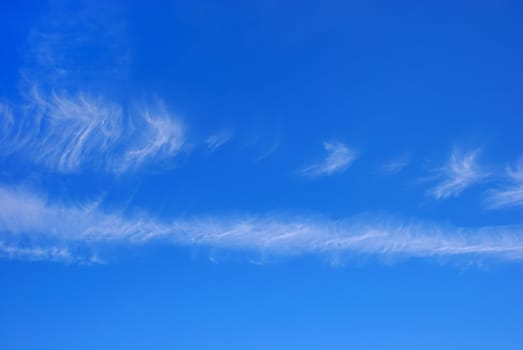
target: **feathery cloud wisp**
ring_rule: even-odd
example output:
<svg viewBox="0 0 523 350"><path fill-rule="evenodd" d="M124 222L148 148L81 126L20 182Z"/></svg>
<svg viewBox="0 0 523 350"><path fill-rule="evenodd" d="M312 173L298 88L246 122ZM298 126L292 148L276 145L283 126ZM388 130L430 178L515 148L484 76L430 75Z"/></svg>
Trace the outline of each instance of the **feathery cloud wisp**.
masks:
<svg viewBox="0 0 523 350"><path fill-rule="evenodd" d="M410 157L405 155L398 158L389 161L381 166L381 172L388 175L393 175L398 173L404 169L409 163L410 161Z"/></svg>
<svg viewBox="0 0 523 350"><path fill-rule="evenodd" d="M274 154L277 150L280 144L280 143L279 139L275 139L268 149L257 157L256 159L256 163L257 162L261 161L269 157Z"/></svg>
<svg viewBox="0 0 523 350"><path fill-rule="evenodd" d="M18 244L13 245L4 243L5 242L0 241L0 258L5 259L25 260L32 261L49 261L71 263L95 263L97 259L93 257L89 258L83 258L73 255L67 248L57 247L43 247L33 246L25 247Z"/></svg>
<svg viewBox="0 0 523 350"><path fill-rule="evenodd" d="M433 257L449 258L453 257L492 258L503 260L523 260L523 226L496 226L465 229L420 222L399 220L382 216L354 217L341 220L282 215L249 215L229 217L219 216L196 216L165 221L156 220L145 215L130 217L113 212L105 212L97 206L67 206L51 203L30 192L0 187L0 251L0 256L23 259L34 257L43 258L48 257L57 259L61 256L71 260L76 248L83 247L83 251L101 244L144 244L153 241L182 246L202 246L241 251L258 251L275 255L333 254L416 257L428 258Z"/></svg>
<svg viewBox="0 0 523 350"><path fill-rule="evenodd" d="M427 194L437 199L444 199L453 196L457 196L462 193L465 189L473 185L486 179L489 175L478 165L479 150L465 152L461 150L453 150L448 161L445 165L435 170L435 178L439 180L438 184L428 190Z"/></svg>
<svg viewBox="0 0 523 350"><path fill-rule="evenodd" d="M38 25L31 30L27 43L27 55L21 70L21 93L25 106L13 108L0 103L0 138L2 145L0 156L12 155L44 166L56 172L70 173L88 169L99 171L121 172L138 168L149 162L170 159L180 151L184 143L184 127L181 121L170 114L161 100L149 105L139 111L84 91L116 91L115 87L127 85L122 83L130 57L124 21L117 15L111 5L84 4L74 11L60 6L50 6L50 13L42 18Z"/></svg>
<svg viewBox="0 0 523 350"><path fill-rule="evenodd" d="M523 157L521 157L514 168L509 167L506 171L509 182L508 186L488 191L486 201L488 207L492 209L504 207L517 206L523 206Z"/></svg>
<svg viewBox="0 0 523 350"><path fill-rule="evenodd" d="M329 175L343 171L348 168L357 157L357 152L340 142L324 142L323 146L327 154L326 158L322 161L306 167L300 171L301 174L306 176L315 177Z"/></svg>
<svg viewBox="0 0 523 350"><path fill-rule="evenodd" d="M124 113L124 107L99 97L93 97L83 93L72 95L53 92L47 96L33 86L27 105L19 109L16 118L12 117L13 111L4 111L0 116L3 126L0 137L4 145L0 153L5 156L13 154L45 166L56 171L66 173L75 172L87 167L107 171L118 172L137 168L149 161L166 159L175 155L181 150L184 140L184 125L168 113L162 101L138 113Z"/></svg>
<svg viewBox="0 0 523 350"><path fill-rule="evenodd" d="M217 149L222 146L229 141L232 137L232 132L230 131L223 131L209 136L205 141L206 144L210 151L213 152Z"/></svg>

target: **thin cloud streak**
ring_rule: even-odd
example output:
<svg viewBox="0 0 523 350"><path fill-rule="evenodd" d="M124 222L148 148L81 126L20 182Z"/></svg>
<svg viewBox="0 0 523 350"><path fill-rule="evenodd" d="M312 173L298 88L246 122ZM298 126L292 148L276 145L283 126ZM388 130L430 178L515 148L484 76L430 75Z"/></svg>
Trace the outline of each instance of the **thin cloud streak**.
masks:
<svg viewBox="0 0 523 350"><path fill-rule="evenodd" d="M510 167L506 169L506 175L509 183L504 187L488 191L486 202L489 209L496 209L504 207L508 207L523 206L523 156L518 161L515 167Z"/></svg>
<svg viewBox="0 0 523 350"><path fill-rule="evenodd" d="M306 167L300 171L300 174L311 177L328 176L344 171L354 162L358 155L358 153L341 142L324 142L323 146L327 154L324 160Z"/></svg>
<svg viewBox="0 0 523 350"><path fill-rule="evenodd" d="M206 144L210 151L213 152L222 146L226 143L231 139L233 135L232 132L228 131L223 131L209 136L205 141Z"/></svg>
<svg viewBox="0 0 523 350"><path fill-rule="evenodd" d="M279 139L275 139L275 140L272 144L269 149L264 152L256 158L256 162L262 161L263 160L269 157L275 153L279 147L280 143Z"/></svg>
<svg viewBox="0 0 523 350"><path fill-rule="evenodd" d="M344 220L331 220L319 217L280 215L210 216L195 216L165 221L157 220L145 215L125 216L115 212L104 212L98 205L80 206L66 206L50 202L31 192L7 188L0 188L0 241L4 250L9 246L10 252L6 257L23 259L33 255L46 257L48 253L28 253L22 249L39 249L52 252L55 246L61 247L51 257L61 254L67 256L69 247L81 247L85 251L102 244L139 245L154 241L181 246L204 246L221 249L289 256L308 254L318 254L322 255L345 254L349 256L368 255L382 257L394 256L401 257L442 258L462 257L470 259L485 258L513 261L523 261L523 229L522 225L483 227L467 229L421 222L400 220L378 215L371 215L348 218Z"/></svg>
<svg viewBox="0 0 523 350"><path fill-rule="evenodd" d="M389 161L381 166L381 172L384 174L389 175L393 175L398 173L402 171L410 162L410 157L408 156L403 156Z"/></svg>
<svg viewBox="0 0 523 350"><path fill-rule="evenodd" d="M90 258L81 258L72 254L68 248L54 247L38 247L40 246L26 247L7 244L1 241L0 242L0 259L13 260L40 261L46 261L66 263L78 263L82 264L97 263L101 262L94 257Z"/></svg>
<svg viewBox="0 0 523 350"><path fill-rule="evenodd" d="M428 190L427 194L437 199L443 199L451 197L456 197L462 193L467 188L486 179L489 175L478 165L478 159L480 151L478 149L467 152L460 150L453 150L448 161L444 166L434 170L435 173L434 178L439 180L438 184Z"/></svg>

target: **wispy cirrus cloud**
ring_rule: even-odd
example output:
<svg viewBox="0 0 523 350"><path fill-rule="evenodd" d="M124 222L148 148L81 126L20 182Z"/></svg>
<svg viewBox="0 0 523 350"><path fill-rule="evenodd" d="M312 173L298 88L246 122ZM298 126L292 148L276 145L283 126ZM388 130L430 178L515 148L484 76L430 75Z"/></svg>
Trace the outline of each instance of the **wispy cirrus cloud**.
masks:
<svg viewBox="0 0 523 350"><path fill-rule="evenodd" d="M15 122L15 117L14 119L12 108L8 102L0 100L0 119L2 122L0 125L0 140L5 141L1 139L1 135L5 135L9 133Z"/></svg>
<svg viewBox="0 0 523 350"><path fill-rule="evenodd" d="M308 254L356 256L442 258L460 257L469 259L486 258L514 261L523 261L523 229L522 225L467 228L461 228L409 220L401 220L379 215L356 216L341 220L330 220L322 217L279 215L199 216L167 220L158 220L145 215L125 216L117 212L106 212L97 205L71 206L51 202L31 192L10 188L0 187L0 256L21 259L45 258L68 261L82 260L93 261L92 257L75 256L105 244L130 245L142 245L152 241L181 246L199 246L230 250L289 256Z"/></svg>
<svg viewBox="0 0 523 350"><path fill-rule="evenodd" d="M280 141L277 137L272 143L269 148L262 153L256 158L256 162L262 161L263 160L269 157L275 153L279 147L280 145Z"/></svg>
<svg viewBox="0 0 523 350"><path fill-rule="evenodd" d="M99 96L95 97L84 93L71 94L52 92L47 95L34 86L31 90L25 105L17 110L17 115L13 117L13 110L0 109L0 119L3 125L0 137L3 144L0 154L4 156L15 155L58 172L67 173L76 172L87 168L114 172L118 172L135 169L151 161L166 160L180 152L184 143L184 127L181 121L170 114L161 100L144 108L125 112L123 107Z"/></svg>
<svg viewBox="0 0 523 350"><path fill-rule="evenodd" d="M455 197L461 194L465 189L486 179L490 175L480 166L478 161L480 150L478 149L467 151L456 149L452 151L447 163L440 167L433 170L434 172L433 179L439 182L427 191L427 194L437 199L444 199L450 197Z"/></svg>
<svg viewBox="0 0 523 350"><path fill-rule="evenodd" d="M358 155L358 152L352 149L346 145L340 142L330 141L332 142L324 142L323 147L327 154L324 160L310 165L300 170L300 174L311 177L327 176L344 171L354 162Z"/></svg>
<svg viewBox="0 0 523 350"><path fill-rule="evenodd" d="M226 130L213 134L206 138L205 142L210 151L213 152L217 149L224 145L226 143L232 138L233 134L230 130Z"/></svg>
<svg viewBox="0 0 523 350"><path fill-rule="evenodd" d="M523 206L523 157L521 157L514 167L508 167L506 170L506 174L507 182L505 186L488 191L486 201L488 208L495 209L505 207Z"/></svg>
<svg viewBox="0 0 523 350"><path fill-rule="evenodd" d="M18 104L0 103L0 138L2 145L0 156L12 156L44 166L53 171L64 173L72 173L84 170L118 173L137 169L153 162L164 162L170 160L180 152L185 142L185 128L180 118L172 114L161 99L139 106L120 103L110 98L108 92L127 85L122 83L130 58L125 31L125 25L111 4L92 4L81 5L73 10L64 5L52 4L48 15L42 17L38 24L31 30L27 43L25 60L21 72L21 100Z"/></svg>
<svg viewBox="0 0 523 350"><path fill-rule="evenodd" d="M95 256L88 257L82 257L72 253L67 247L51 246L25 246L18 244L11 244L0 241L0 259L15 260L38 261L46 261L68 263L74 263L87 264L100 262L98 261Z"/></svg>
<svg viewBox="0 0 523 350"><path fill-rule="evenodd" d="M410 162L410 156L406 155L404 155L397 158L391 160L385 163L381 166L381 173L388 175L393 175L398 173L402 171Z"/></svg>

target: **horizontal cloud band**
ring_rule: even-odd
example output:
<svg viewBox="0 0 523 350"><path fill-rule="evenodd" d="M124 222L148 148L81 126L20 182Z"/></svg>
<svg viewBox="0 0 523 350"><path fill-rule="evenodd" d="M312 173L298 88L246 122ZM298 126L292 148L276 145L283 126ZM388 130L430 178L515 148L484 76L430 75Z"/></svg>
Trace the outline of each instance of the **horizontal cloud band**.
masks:
<svg viewBox="0 0 523 350"><path fill-rule="evenodd" d="M30 192L0 187L0 256L24 259L76 260L74 254L68 249L73 246L86 248L94 247L98 244L143 244L152 240L183 246L204 246L245 251L261 251L271 254L289 255L310 254L363 254L383 256L428 257L478 256L507 260L523 260L523 229L522 225L484 227L469 229L450 227L413 221L402 221L378 215L357 216L344 220L334 220L284 215L251 215L228 217L198 216L167 221L156 220L145 216L127 217L118 213L106 213L95 204L88 206L68 206L49 203L41 197Z"/></svg>

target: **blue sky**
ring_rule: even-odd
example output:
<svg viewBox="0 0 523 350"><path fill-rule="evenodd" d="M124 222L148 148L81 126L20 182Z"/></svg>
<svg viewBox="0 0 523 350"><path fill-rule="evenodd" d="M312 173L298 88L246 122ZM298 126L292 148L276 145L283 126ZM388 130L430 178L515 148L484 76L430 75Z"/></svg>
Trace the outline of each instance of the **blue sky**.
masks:
<svg viewBox="0 0 523 350"><path fill-rule="evenodd" d="M376 349L520 349L523 343L523 141L523 47L521 43L523 4L517 1L435 2L404 1L300 2L141 2L42 2L17 1L0 4L0 274L0 349L184 348L191 349L346 349L350 347Z"/></svg>

